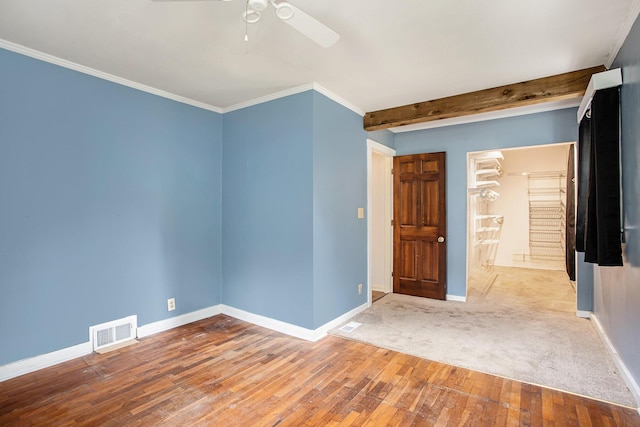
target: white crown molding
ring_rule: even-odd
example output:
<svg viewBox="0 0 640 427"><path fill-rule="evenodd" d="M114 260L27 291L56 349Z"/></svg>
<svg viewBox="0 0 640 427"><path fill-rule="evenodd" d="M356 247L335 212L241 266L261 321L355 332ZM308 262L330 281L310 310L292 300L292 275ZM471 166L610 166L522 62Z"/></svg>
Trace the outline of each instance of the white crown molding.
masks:
<svg viewBox="0 0 640 427"><path fill-rule="evenodd" d="M246 101L223 108L218 107L148 86L88 67L33 49L0 38L0 48L4 49L42 61L115 83L145 92L185 104L222 114L260 104L311 90L318 92L364 117L364 112L345 100L324 88L316 83L309 83L299 86Z"/></svg>
<svg viewBox="0 0 640 427"><path fill-rule="evenodd" d="M306 84L281 91L271 94L256 98L251 100L245 101L223 108L222 111L223 114L234 111L246 108L289 96L308 91L313 89L313 84L309 83L310 84Z"/></svg>
<svg viewBox="0 0 640 427"><path fill-rule="evenodd" d="M531 105L524 107L519 107L485 113L482 113L459 117L403 126L388 129L394 133L399 133L458 125L483 121L520 116L577 107L579 106L582 98L575 98L566 100L549 102Z"/></svg>
<svg viewBox="0 0 640 427"><path fill-rule="evenodd" d="M617 35L615 42L610 51L605 62L606 68L611 68L612 65L618 53L629 34L633 25L640 14L640 0L634 0L627 14L626 18Z"/></svg>
<svg viewBox="0 0 640 427"><path fill-rule="evenodd" d="M4 49L85 74L162 97L189 105L221 114L249 107L311 90L315 90L347 108L362 116L365 114L362 110L316 83L309 83L289 89L222 108L214 106L164 91L117 76L88 67L42 52L5 40L0 38L0 48Z"/></svg>
<svg viewBox="0 0 640 427"><path fill-rule="evenodd" d="M361 116L364 117L366 111L364 111L348 101L325 88L317 83L313 83L313 89L327 97L337 103L352 111Z"/></svg>
<svg viewBox="0 0 640 427"><path fill-rule="evenodd" d="M361 116L364 116L365 112L357 107L353 104L340 97L317 83L308 83L306 84L281 91L239 103L223 108L221 112L226 113L246 108L282 98L312 90L322 94L328 98L350 110Z"/></svg>
<svg viewBox="0 0 640 427"><path fill-rule="evenodd" d="M189 105L221 114L249 107L311 90L315 90L360 115L364 117L364 112L347 101L324 88L316 83L309 83L261 97L246 101L223 108L218 107L158 89L98 70L88 67L33 49L2 39L0 39L0 48L4 49L85 74L162 97Z"/></svg>
<svg viewBox="0 0 640 427"><path fill-rule="evenodd" d="M0 39L0 48L1 48L33 58L105 80L158 96L189 105L222 114L222 109L218 107L207 104L158 89L142 84L117 76L88 67L45 53L2 39Z"/></svg>

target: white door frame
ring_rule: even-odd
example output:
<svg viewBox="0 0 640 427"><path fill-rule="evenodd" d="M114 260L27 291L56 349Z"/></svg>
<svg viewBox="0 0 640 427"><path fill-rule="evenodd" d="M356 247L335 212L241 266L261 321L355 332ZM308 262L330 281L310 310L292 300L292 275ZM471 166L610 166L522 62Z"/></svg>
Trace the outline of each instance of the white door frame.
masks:
<svg viewBox="0 0 640 427"><path fill-rule="evenodd" d="M392 274L393 234L393 229L391 223L393 216L393 190L391 169L393 164L393 157L397 154L395 150L372 140L367 139L367 232L367 263L368 267L367 296L368 305L371 306L371 278L372 254L376 251L384 250L385 266L386 292L392 292ZM385 248L373 248L371 243L372 241L372 198L374 190L372 184L372 162L373 152L385 157L385 185L383 190L385 199L385 214L384 223L389 225L385 236Z"/></svg>
<svg viewBox="0 0 640 427"><path fill-rule="evenodd" d="M494 151L504 151L545 148L557 146L572 146L576 147L576 151L574 159L574 170L577 171L577 142L560 142L553 143L512 147L512 146L497 148L490 148L477 151L467 152L467 184L469 185L471 177L471 159L473 155L485 152ZM471 234L472 229L471 225L473 213L469 195L467 195L467 225L466 248L466 273L465 277L466 285L465 301L468 295L469 289L469 282L471 263L471 253L473 245L473 240ZM577 297L579 292L578 273L578 259L576 254L575 264L576 278L576 308L577 306ZM578 311L578 317L585 317L583 312Z"/></svg>

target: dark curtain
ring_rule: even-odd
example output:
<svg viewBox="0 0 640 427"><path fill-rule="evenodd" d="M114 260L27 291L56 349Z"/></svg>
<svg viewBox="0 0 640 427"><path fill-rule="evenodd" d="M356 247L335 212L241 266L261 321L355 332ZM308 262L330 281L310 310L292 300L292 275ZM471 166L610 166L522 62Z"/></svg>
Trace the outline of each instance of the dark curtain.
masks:
<svg viewBox="0 0 640 427"><path fill-rule="evenodd" d="M566 195L566 270L571 281L576 281L575 264L576 236L575 192L575 170L574 163L575 149L573 145L569 147L567 170L566 185L567 190Z"/></svg>
<svg viewBox="0 0 640 427"><path fill-rule="evenodd" d="M578 155L577 184L577 191L578 195L577 199L576 220L576 250L579 252L585 252L585 231L588 193L589 187L589 163L591 148L591 121L586 115L580 123L579 132Z"/></svg>
<svg viewBox="0 0 640 427"><path fill-rule="evenodd" d="M589 164L589 176L585 230L585 261L603 266L622 266L620 207L619 110L619 87L597 91L592 99L591 108L591 142Z"/></svg>

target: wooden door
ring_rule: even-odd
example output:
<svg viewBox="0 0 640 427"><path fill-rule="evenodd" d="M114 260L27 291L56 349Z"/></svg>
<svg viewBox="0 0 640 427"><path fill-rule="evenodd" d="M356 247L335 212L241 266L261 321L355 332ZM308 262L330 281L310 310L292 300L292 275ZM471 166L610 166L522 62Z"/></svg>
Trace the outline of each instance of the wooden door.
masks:
<svg viewBox="0 0 640 427"><path fill-rule="evenodd" d="M445 152L394 157L393 173L394 185L394 262L393 281L394 292L411 295L444 300L446 296L446 225Z"/></svg>

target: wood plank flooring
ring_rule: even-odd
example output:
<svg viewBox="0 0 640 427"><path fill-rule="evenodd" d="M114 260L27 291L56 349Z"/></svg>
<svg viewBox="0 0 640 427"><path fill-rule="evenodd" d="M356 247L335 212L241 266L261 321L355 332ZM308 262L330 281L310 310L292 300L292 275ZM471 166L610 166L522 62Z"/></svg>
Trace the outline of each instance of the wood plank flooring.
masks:
<svg viewBox="0 0 640 427"><path fill-rule="evenodd" d="M60 425L141 426L356 426L369 425L410 426L639 426L640 417L635 410L422 359L361 343L329 336L316 343L303 341L220 315L142 339L139 343L103 355L94 354L0 383L0 426Z"/></svg>
<svg viewBox="0 0 640 427"><path fill-rule="evenodd" d="M381 291L377 291L373 290L372 293L372 303L373 303L379 300L385 296L386 294L386 293Z"/></svg>

